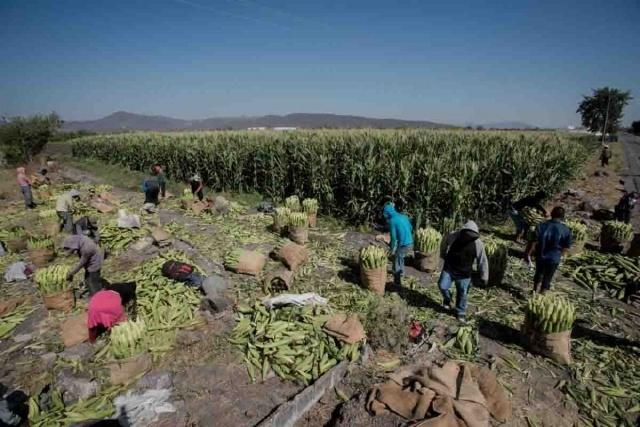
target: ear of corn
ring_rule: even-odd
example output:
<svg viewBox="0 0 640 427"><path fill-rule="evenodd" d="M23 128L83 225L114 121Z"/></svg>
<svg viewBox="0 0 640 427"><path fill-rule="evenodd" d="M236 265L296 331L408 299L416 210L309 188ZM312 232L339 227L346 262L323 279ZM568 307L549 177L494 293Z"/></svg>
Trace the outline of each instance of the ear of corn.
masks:
<svg viewBox="0 0 640 427"><path fill-rule="evenodd" d="M35 282L41 294L46 295L54 294L71 288L71 284L65 279L70 270L68 266L60 265L54 265L46 268L38 269L35 274Z"/></svg>
<svg viewBox="0 0 640 427"><path fill-rule="evenodd" d="M29 238L27 241L27 249L31 250L38 249L53 249L55 245L53 239L46 237L42 238Z"/></svg>
<svg viewBox="0 0 640 427"><path fill-rule="evenodd" d="M489 264L490 279L493 277L499 277L501 272L506 272L508 260L508 245L504 240L488 236L482 238Z"/></svg>
<svg viewBox="0 0 640 427"><path fill-rule="evenodd" d="M526 319L534 328L543 333L554 333L566 331L571 329L576 317L576 308L567 298L548 292L543 294L536 294L528 300L525 310Z"/></svg>
<svg viewBox="0 0 640 427"><path fill-rule="evenodd" d="M366 247L361 249L360 254L360 264L362 268L369 269L374 269L384 267L387 265L388 254L387 250L381 247L374 245L370 245Z"/></svg>
<svg viewBox="0 0 640 427"><path fill-rule="evenodd" d="M640 258L634 258L628 257L618 254L608 254L591 251L587 251L580 255L567 259L563 270L569 274L574 282L580 286L593 292L593 297L595 300L595 292L600 287L608 291L612 298L623 299L626 287L640 282Z"/></svg>
<svg viewBox="0 0 640 427"><path fill-rule="evenodd" d="M295 195L291 196L290 196L285 199L285 206L292 212L300 212L301 210L301 206L299 197Z"/></svg>
<svg viewBox="0 0 640 427"><path fill-rule="evenodd" d="M588 238L588 230L587 226L580 222L575 220L566 220L565 225L571 230L572 239L574 243L579 242L585 242Z"/></svg>
<svg viewBox="0 0 640 427"><path fill-rule="evenodd" d="M630 241L633 237L633 225L617 221L608 221L603 224L601 232L603 236L608 236L620 242L626 242Z"/></svg>
<svg viewBox="0 0 640 427"><path fill-rule="evenodd" d="M22 227L13 227L6 230L0 231L0 240L3 241L14 240L21 239L25 237L26 233L25 229Z"/></svg>
<svg viewBox="0 0 640 427"><path fill-rule="evenodd" d="M303 209L306 213L310 213L312 214L317 213L318 209L318 203L317 199L310 198L306 198L302 203Z"/></svg>
<svg viewBox="0 0 640 427"><path fill-rule="evenodd" d="M433 228L429 227L427 228L421 228L416 231L415 240L415 249L420 252L425 253L431 253L438 250L440 246L442 238L442 234Z"/></svg>
<svg viewBox="0 0 640 427"><path fill-rule="evenodd" d="M307 214L300 212L294 212L289 215L289 226L294 228L299 227L306 227L308 224L308 218Z"/></svg>
<svg viewBox="0 0 640 427"><path fill-rule="evenodd" d="M144 352L146 348L144 340L147 329L145 321L142 319L134 321L127 321L116 325L111 329L109 346L109 350L114 359L125 359Z"/></svg>
<svg viewBox="0 0 640 427"><path fill-rule="evenodd" d="M359 358L359 344L345 344L324 333L321 328L328 317L320 307L284 307L268 311L261 303L257 302L251 307L242 305L237 308L238 320L229 341L241 350L249 375L253 381L259 378L265 380L271 371L284 380L299 380L308 385L340 361L347 359L354 361Z"/></svg>
<svg viewBox="0 0 640 427"><path fill-rule="evenodd" d="M39 217L42 218L48 219L55 218L57 215L55 209L44 209L46 210L41 210L38 214Z"/></svg>
<svg viewBox="0 0 640 427"><path fill-rule="evenodd" d="M116 223L111 222L100 227L100 241L101 245L110 250L116 252L126 249L130 244L147 235L147 230L143 228L119 228Z"/></svg>
<svg viewBox="0 0 640 427"><path fill-rule="evenodd" d="M456 345L462 353L468 356L471 356L477 348L478 342L477 332L474 331L473 327L469 326L460 326L456 334L455 341Z"/></svg>
<svg viewBox="0 0 640 427"><path fill-rule="evenodd" d="M274 224L279 228L283 227L289 224L289 217L292 211L287 207L277 207L273 216L274 220Z"/></svg>
<svg viewBox="0 0 640 427"><path fill-rule="evenodd" d="M242 256L243 250L239 249L235 249L227 253L227 254L224 259L224 264L227 269L234 270L236 269L239 263L240 257Z"/></svg>
<svg viewBox="0 0 640 427"><path fill-rule="evenodd" d="M536 209L528 207L522 208L521 215L524 222L528 228L534 228L545 220L544 216L539 213Z"/></svg>

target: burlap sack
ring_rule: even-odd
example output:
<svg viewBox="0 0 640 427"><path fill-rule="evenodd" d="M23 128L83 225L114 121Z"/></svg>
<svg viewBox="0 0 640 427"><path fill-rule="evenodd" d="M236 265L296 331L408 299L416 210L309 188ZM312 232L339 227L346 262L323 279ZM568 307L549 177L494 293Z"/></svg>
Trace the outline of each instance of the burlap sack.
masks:
<svg viewBox="0 0 640 427"><path fill-rule="evenodd" d="M191 205L191 209L194 213L199 214L206 211L210 211L211 208L209 203L205 201L193 201Z"/></svg>
<svg viewBox="0 0 640 427"><path fill-rule="evenodd" d="M99 196L100 199L104 200L113 204L117 204L118 200L117 199L112 193L107 191L103 191Z"/></svg>
<svg viewBox="0 0 640 427"><path fill-rule="evenodd" d="M307 213L308 221L308 226L311 228L315 228L317 224L317 213Z"/></svg>
<svg viewBox="0 0 640 427"><path fill-rule="evenodd" d="M419 271L426 272L434 272L438 269L440 260L438 252L426 253L415 251L415 266Z"/></svg>
<svg viewBox="0 0 640 427"><path fill-rule="evenodd" d="M2 317L6 314L10 313L19 305L22 300L23 299L17 298L14 298L3 301L0 301L0 317Z"/></svg>
<svg viewBox="0 0 640 427"><path fill-rule="evenodd" d="M327 320L323 326L323 330L328 334L340 340L349 344L353 344L360 341L365 338L366 334L357 314L348 315L340 313L332 316Z"/></svg>
<svg viewBox="0 0 640 427"><path fill-rule="evenodd" d="M89 205L98 211L102 213L109 213L114 212L117 208L109 204L94 199L90 201Z"/></svg>
<svg viewBox="0 0 640 427"><path fill-rule="evenodd" d="M56 221L49 221L51 222L47 222L42 225L43 233L45 236L54 237L58 236L60 233L60 224Z"/></svg>
<svg viewBox="0 0 640 427"><path fill-rule="evenodd" d="M235 270L236 272L241 274L256 275L260 273L264 266L266 262L266 257L263 255L253 251L249 251L245 250L240 257L238 264Z"/></svg>
<svg viewBox="0 0 640 427"><path fill-rule="evenodd" d="M635 234L633 239L630 244L629 250L627 251L626 256L633 257L640 257L640 232L639 234Z"/></svg>
<svg viewBox="0 0 640 427"><path fill-rule="evenodd" d="M28 250L28 256L33 265L39 268L46 267L55 257L55 253L53 249L49 248L41 248L39 249L34 249Z"/></svg>
<svg viewBox="0 0 640 427"><path fill-rule="evenodd" d="M567 365L572 363L570 347L570 342L571 330L555 333L546 334L539 331L529 323L526 319L522 326L521 331L524 343L529 350L535 353L551 359L560 364Z"/></svg>
<svg viewBox="0 0 640 427"><path fill-rule="evenodd" d="M110 382L115 385L126 384L134 380L140 375L150 370L152 366L151 356L147 353L145 353L126 359L114 361L107 364L110 372Z"/></svg>
<svg viewBox="0 0 640 427"><path fill-rule="evenodd" d="M67 318L60 326L60 335L65 347L70 347L88 340L89 338L87 316L87 312Z"/></svg>
<svg viewBox="0 0 640 427"><path fill-rule="evenodd" d="M158 246L162 247L170 244L171 237L172 237L170 233L167 232L163 229L159 227L155 227L152 232L152 237Z"/></svg>
<svg viewBox="0 0 640 427"><path fill-rule="evenodd" d="M22 251L26 249L27 247L26 243L26 239L12 239L14 240L9 240L5 242L7 248L10 252L17 253Z"/></svg>
<svg viewBox="0 0 640 427"><path fill-rule="evenodd" d="M296 243L291 242L283 245L280 250L278 254L279 259L291 270L294 271L307 259L308 255L308 250L303 246Z"/></svg>
<svg viewBox="0 0 640 427"><path fill-rule="evenodd" d="M263 282L264 291L268 293L273 292L285 291L291 289L292 284L293 280L293 271L282 269L274 272L269 273L264 277Z"/></svg>
<svg viewBox="0 0 640 427"><path fill-rule="evenodd" d="M621 253L627 249L630 245L630 242L626 242L620 241L614 238L606 233L601 233L600 240L601 251L608 253Z"/></svg>
<svg viewBox="0 0 640 427"><path fill-rule="evenodd" d="M289 229L289 236L292 241L301 245L304 245L308 240L308 227L293 227Z"/></svg>
<svg viewBox="0 0 640 427"><path fill-rule="evenodd" d="M46 295L42 295L43 303L45 307L49 310L56 310L61 311L68 312L72 310L74 306L74 300L73 291L70 289L54 294Z"/></svg>
<svg viewBox="0 0 640 427"><path fill-rule="evenodd" d="M361 268L360 272L362 284L367 288L373 292L379 295L384 295L385 291L386 281L387 276L386 267L381 267L374 269L369 269Z"/></svg>

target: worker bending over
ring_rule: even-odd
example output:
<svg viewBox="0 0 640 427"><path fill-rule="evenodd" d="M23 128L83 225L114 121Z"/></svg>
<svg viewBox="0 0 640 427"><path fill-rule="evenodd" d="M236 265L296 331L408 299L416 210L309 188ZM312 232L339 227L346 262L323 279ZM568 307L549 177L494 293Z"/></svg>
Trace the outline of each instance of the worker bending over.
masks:
<svg viewBox="0 0 640 427"><path fill-rule="evenodd" d="M67 280L71 281L76 273L83 269L85 270L85 285L91 296L102 289L101 268L104 261L104 255L102 251L89 237L82 235L73 235L66 238L63 243L63 249L70 254L77 254L79 258L79 263L67 274Z"/></svg>
<svg viewBox="0 0 640 427"><path fill-rule="evenodd" d="M440 250L440 256L444 262L438 285L443 297L443 304L447 310L451 310L451 296L450 289L454 281L456 286L456 297L455 314L460 321L464 322L466 318L467 297L471 284L471 280L474 262L476 263L480 274L480 279L483 285L487 285L489 274L488 261L483 243L481 241L478 227L474 221L468 221L461 229L450 234L443 240Z"/></svg>

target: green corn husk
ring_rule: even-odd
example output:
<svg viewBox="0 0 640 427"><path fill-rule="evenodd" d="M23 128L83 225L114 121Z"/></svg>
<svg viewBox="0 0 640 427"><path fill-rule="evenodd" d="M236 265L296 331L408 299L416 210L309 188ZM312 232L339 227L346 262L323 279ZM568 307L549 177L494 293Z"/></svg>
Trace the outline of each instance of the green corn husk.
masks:
<svg viewBox="0 0 640 427"><path fill-rule="evenodd" d="M576 308L567 298L550 292L542 294L536 294L528 300L525 310L525 320L539 331L543 333L556 333L566 331L571 329L576 318Z"/></svg>
<svg viewBox="0 0 640 427"><path fill-rule="evenodd" d="M588 238L588 230L587 226L580 222L576 220L566 220L565 225L571 230L572 239L574 243L585 242Z"/></svg>
<svg viewBox="0 0 640 427"><path fill-rule="evenodd" d="M522 209L521 215L525 224L529 228L534 228L545 220L544 216L539 213L535 208L526 207Z"/></svg>
<svg viewBox="0 0 640 427"><path fill-rule="evenodd" d="M27 240L27 249L31 250L40 249L51 249L55 247L55 242L50 238L42 237L38 238L34 237Z"/></svg>
<svg viewBox="0 0 640 427"><path fill-rule="evenodd" d="M295 195L291 196L290 196L285 199L285 206L290 209L291 212L300 212L301 210L301 206L299 197Z"/></svg>
<svg viewBox="0 0 640 427"><path fill-rule="evenodd" d="M363 268L368 269L373 269L385 267L387 264L388 254L387 250L381 247L374 245L369 245L369 246L362 248L360 252L360 263Z"/></svg>
<svg viewBox="0 0 640 427"><path fill-rule="evenodd" d="M135 321L127 321L116 325L111 329L109 347L109 352L114 359L126 359L139 354L147 350L145 343L145 338L147 331L146 323L142 318Z"/></svg>
<svg viewBox="0 0 640 427"><path fill-rule="evenodd" d="M442 238L442 234L433 228L429 227L427 228L421 228L416 231L415 236L415 250L425 254L432 253L438 250L441 244Z"/></svg>
<svg viewBox="0 0 640 427"><path fill-rule="evenodd" d="M26 230L22 227L13 227L6 230L0 231L0 241L4 241L21 239L26 236Z"/></svg>
<svg viewBox="0 0 640 427"><path fill-rule="evenodd" d="M490 236L486 236L482 240L489 263L489 280L490 284L495 284L497 285L501 283L507 269L508 261L508 244L503 240Z"/></svg>
<svg viewBox="0 0 640 427"><path fill-rule="evenodd" d="M226 268L230 269L235 270L238 265L241 256L243 252L243 250L239 249L234 249L227 254L224 259L224 264Z"/></svg>
<svg viewBox="0 0 640 427"><path fill-rule="evenodd" d="M46 268L38 269L35 274L35 282L41 294L46 295L54 294L71 289L72 287L71 283L66 280L67 275L71 269L67 266L63 265L53 265Z"/></svg>
<svg viewBox="0 0 640 427"><path fill-rule="evenodd" d="M287 306L268 311L259 301L252 306L237 306L237 322L229 342L238 348L243 354L248 373L253 381L260 379L265 380L271 371L284 380L298 380L308 385L342 360L356 361L359 357L359 344L346 344L328 335L321 328L328 318L328 309L318 306L295 307Z"/></svg>
<svg viewBox="0 0 640 427"><path fill-rule="evenodd" d="M294 212L290 214L289 219L289 226L293 228L302 227L306 227L308 224L308 218L307 214L299 212Z"/></svg>
<svg viewBox="0 0 640 427"><path fill-rule="evenodd" d="M318 212L318 202L316 199L310 198L306 198L302 203L303 208L304 212L313 214Z"/></svg>
<svg viewBox="0 0 640 427"><path fill-rule="evenodd" d="M276 228L279 229L289 224L289 218L291 214L291 210L286 207L277 207L273 216L273 223Z"/></svg>
<svg viewBox="0 0 640 427"><path fill-rule="evenodd" d="M633 225L617 221L608 221L603 224L601 232L603 236L607 236L619 242L626 242L630 241L633 237Z"/></svg>

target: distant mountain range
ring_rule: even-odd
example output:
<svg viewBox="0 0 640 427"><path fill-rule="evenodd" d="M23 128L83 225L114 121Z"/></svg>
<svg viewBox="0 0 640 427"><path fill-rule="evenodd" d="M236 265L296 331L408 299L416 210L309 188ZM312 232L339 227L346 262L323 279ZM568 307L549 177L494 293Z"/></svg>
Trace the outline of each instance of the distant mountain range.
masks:
<svg viewBox="0 0 640 427"><path fill-rule="evenodd" d="M536 129L536 126L531 125L523 122L513 121L507 121L503 122L499 122L482 124L481 126L486 129Z"/></svg>
<svg viewBox="0 0 640 427"><path fill-rule="evenodd" d="M454 127L450 125L426 121L419 121L395 119L383 119L346 115L306 113L295 113L282 116L276 115L270 115L255 117L225 117L196 120L184 120L161 116L151 116L119 111L97 120L83 121L71 121L63 123L63 131L78 131L82 130L99 132L110 131L151 130L159 131L188 130L239 129L244 129L252 127L264 127L268 128L279 127L314 128L435 128Z"/></svg>

